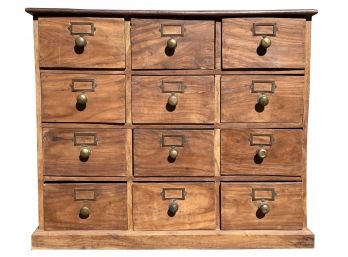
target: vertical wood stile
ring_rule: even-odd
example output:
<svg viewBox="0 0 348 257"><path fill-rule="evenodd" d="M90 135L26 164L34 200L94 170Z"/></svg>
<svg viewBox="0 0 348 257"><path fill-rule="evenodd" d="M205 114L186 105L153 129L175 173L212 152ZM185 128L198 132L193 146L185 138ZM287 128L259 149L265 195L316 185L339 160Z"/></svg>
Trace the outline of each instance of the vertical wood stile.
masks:
<svg viewBox="0 0 348 257"><path fill-rule="evenodd" d="M131 95L131 54L130 31L130 20L125 20L125 35L126 57L126 72L125 70L126 78L126 125L132 124L132 112L131 108L132 104ZM127 129L127 174L127 202L128 224L128 229L133 230L132 206L132 186L133 182L132 178L133 174L133 165L132 158L133 160L132 139L132 128Z"/></svg>
<svg viewBox="0 0 348 257"><path fill-rule="evenodd" d="M307 227L307 144L308 122L308 114L309 104L310 70L310 62L311 40L311 20L306 20L306 29L305 52L305 74L304 97L304 111L303 126L304 132L303 151L303 170L302 174L303 188L303 199L304 221L304 227Z"/></svg>
<svg viewBox="0 0 348 257"><path fill-rule="evenodd" d="M34 38L35 60L35 75L36 81L35 79L36 87L36 108L37 130L37 153L38 159L37 163L38 167L38 196L39 218L39 229L44 230L44 219L43 196L43 181L44 183L43 174L43 162L42 133L42 128L41 105L41 85L40 68L39 57L40 55L38 29L38 19L34 18L34 23L33 21L34 31Z"/></svg>

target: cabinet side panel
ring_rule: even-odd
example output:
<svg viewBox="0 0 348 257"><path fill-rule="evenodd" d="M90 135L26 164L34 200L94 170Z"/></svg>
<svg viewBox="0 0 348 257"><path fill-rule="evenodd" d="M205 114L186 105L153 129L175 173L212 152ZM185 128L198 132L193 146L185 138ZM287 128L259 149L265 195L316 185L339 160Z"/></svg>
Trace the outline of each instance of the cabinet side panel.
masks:
<svg viewBox="0 0 348 257"><path fill-rule="evenodd" d="M43 162L42 139L42 126L41 103L41 79L40 75L39 56L40 56L39 51L40 51L39 47L38 24L38 20L34 18L33 22L34 38L35 63L35 72L36 94L36 108L37 130L37 156L38 178L38 196L39 218L39 229L44 229L44 220L43 199Z"/></svg>

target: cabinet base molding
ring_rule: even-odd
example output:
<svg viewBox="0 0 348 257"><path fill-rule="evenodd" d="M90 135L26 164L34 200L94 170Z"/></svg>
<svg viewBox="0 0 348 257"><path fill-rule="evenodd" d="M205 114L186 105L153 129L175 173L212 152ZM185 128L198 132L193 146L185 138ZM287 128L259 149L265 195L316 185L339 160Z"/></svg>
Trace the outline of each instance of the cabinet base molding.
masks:
<svg viewBox="0 0 348 257"><path fill-rule="evenodd" d="M218 230L212 231L205 230L175 231L111 231L105 230L89 231L45 231L38 229L32 234L32 248L35 249L229 249L233 248L240 249L248 249L252 248L256 249L269 248L314 248L314 235L309 229L297 230L244 230L222 231Z"/></svg>

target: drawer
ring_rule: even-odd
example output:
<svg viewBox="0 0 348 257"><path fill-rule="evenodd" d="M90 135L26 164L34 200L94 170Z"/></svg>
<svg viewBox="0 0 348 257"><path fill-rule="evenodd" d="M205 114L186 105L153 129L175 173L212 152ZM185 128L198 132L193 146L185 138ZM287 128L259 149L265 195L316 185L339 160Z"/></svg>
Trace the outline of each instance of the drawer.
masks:
<svg viewBox="0 0 348 257"><path fill-rule="evenodd" d="M305 39L306 23L305 19L271 18L231 18L222 20L222 65L224 69L243 68L305 68Z"/></svg>
<svg viewBox="0 0 348 257"><path fill-rule="evenodd" d="M107 75L85 74L53 73L41 72L42 98L42 118L43 122L83 122L116 123L125 123L125 75Z"/></svg>
<svg viewBox="0 0 348 257"><path fill-rule="evenodd" d="M124 19L118 18L93 18L71 17L49 17L45 18L39 18L38 27L38 31L40 51L40 58L39 62L41 67L55 67L78 68L116 68L121 69L125 68L125 52Z"/></svg>
<svg viewBox="0 0 348 257"><path fill-rule="evenodd" d="M300 127L303 121L304 103L304 76L298 76L240 76L223 76L221 80L221 118L222 122L251 123L253 122L258 123L262 122L267 123L293 123Z"/></svg>
<svg viewBox="0 0 348 257"><path fill-rule="evenodd" d="M100 183L96 184L90 183L72 183L64 184L44 184L44 218L45 230L112 230L125 230L128 228L127 215L127 188L126 183Z"/></svg>
<svg viewBox="0 0 348 257"><path fill-rule="evenodd" d="M131 19L131 26L132 62L132 69L214 69L214 39L215 23L211 20L182 20L160 19Z"/></svg>
<svg viewBox="0 0 348 257"><path fill-rule="evenodd" d="M44 175L59 176L79 176L83 177L96 176L125 176L126 172L126 129L76 129L54 128L44 128L43 133L44 174Z"/></svg>
<svg viewBox="0 0 348 257"><path fill-rule="evenodd" d="M214 108L215 104L214 91L214 76L134 76L132 79L132 111L134 123L214 123Z"/></svg>
<svg viewBox="0 0 348 257"><path fill-rule="evenodd" d="M225 129L221 131L221 173L224 175L271 175L300 176L303 172L303 154L304 134L302 129Z"/></svg>
<svg viewBox="0 0 348 257"><path fill-rule="evenodd" d="M133 218L134 230L178 230L201 229L216 229L216 213L214 183L210 182L204 183L197 183L137 183L133 184Z"/></svg>
<svg viewBox="0 0 348 257"><path fill-rule="evenodd" d="M221 229L226 230L251 229L302 229L304 220L303 193L303 183L291 182L289 183L221 183Z"/></svg>
<svg viewBox="0 0 348 257"><path fill-rule="evenodd" d="M134 159L134 176L214 176L214 130L164 130L142 129L136 129L133 131Z"/></svg>

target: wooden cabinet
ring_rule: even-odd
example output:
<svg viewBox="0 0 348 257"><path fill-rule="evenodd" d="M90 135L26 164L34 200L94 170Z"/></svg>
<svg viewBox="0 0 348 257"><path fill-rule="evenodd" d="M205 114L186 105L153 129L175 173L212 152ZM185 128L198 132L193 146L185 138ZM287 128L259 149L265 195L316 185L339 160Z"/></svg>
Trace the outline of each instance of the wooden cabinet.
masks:
<svg viewBox="0 0 348 257"><path fill-rule="evenodd" d="M39 228L32 235L32 248L87 249L250 248L309 248L314 246L314 235L306 226L306 155L308 116L311 19L317 10L248 11L133 11L29 8L25 10L34 16L37 119Z"/></svg>

